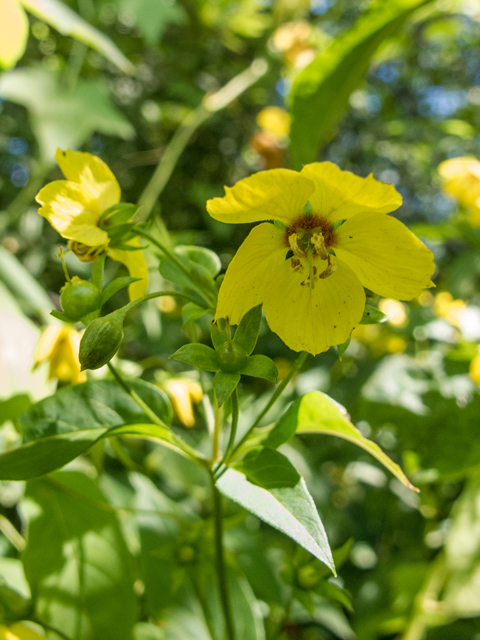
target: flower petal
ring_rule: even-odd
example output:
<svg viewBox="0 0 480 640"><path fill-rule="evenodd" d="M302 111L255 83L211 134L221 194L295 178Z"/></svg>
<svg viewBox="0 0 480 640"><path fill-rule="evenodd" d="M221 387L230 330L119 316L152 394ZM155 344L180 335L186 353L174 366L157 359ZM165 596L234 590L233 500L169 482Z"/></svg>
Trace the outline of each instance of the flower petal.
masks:
<svg viewBox="0 0 480 640"><path fill-rule="evenodd" d="M455 158L442 162L438 168L440 174L444 180L443 190L448 193L456 197L459 203L465 207L474 207L480 195L480 162L475 158L470 156Z"/></svg>
<svg viewBox="0 0 480 640"><path fill-rule="evenodd" d="M309 271L297 272L293 271L289 260L284 260L280 263L275 263L275 271L265 283L263 294L263 307L269 327L294 351L307 351L313 355L326 351L330 346L344 343L362 317L365 305L365 295L362 285L353 271L340 260L336 261L337 269L333 274L323 279L316 280L314 290L307 284L301 285Z"/></svg>
<svg viewBox="0 0 480 640"><path fill-rule="evenodd" d="M101 213L98 207L98 202L95 197L76 183L62 180L49 183L42 189L36 197L37 202L43 205L39 210L40 214L47 219L50 223L64 238L74 240L92 247L108 243L108 234L97 226Z"/></svg>
<svg viewBox="0 0 480 640"><path fill-rule="evenodd" d="M332 223L338 220L347 219L356 214L371 211L375 211L379 213L388 213L398 208L402 203L402 197L393 186L377 181L371 174L366 178L359 177L348 171L341 171L335 164L328 162L307 164L301 171L301 175L314 182L315 186L315 192L310 198L313 212L327 219Z"/></svg>
<svg viewBox="0 0 480 640"><path fill-rule="evenodd" d="M100 211L102 212L120 201L121 191L118 183L115 177L107 165L99 158L91 154L77 151L66 150L64 151L58 149L55 156L56 160L67 180L78 183L93 196L98 199Z"/></svg>
<svg viewBox="0 0 480 640"><path fill-rule="evenodd" d="M333 247L337 256L353 269L364 286L382 296L396 299L409 300L419 295L423 289L433 286L430 279L435 268L433 255L422 242L399 221L392 217L376 213L365 213L348 219L337 231L337 244Z"/></svg>
<svg viewBox="0 0 480 640"><path fill-rule="evenodd" d="M229 317L231 324L235 325L239 323L244 314L249 310L262 302L262 294L264 282L269 276L274 265L280 264L284 261L288 248L285 244L283 232L268 223L263 223L253 229L240 247L229 266L220 289L216 318Z"/></svg>
<svg viewBox="0 0 480 640"><path fill-rule="evenodd" d="M225 187L226 196L219 198L215 198L207 201L207 211L214 218L225 223L247 223L268 220L279 220L288 224L302 213L304 207L314 190L314 186L312 182L297 172L285 169L274 169L259 172L238 182L231 188Z"/></svg>
<svg viewBox="0 0 480 640"><path fill-rule="evenodd" d="M134 300L144 296L148 286L148 279L149 275L148 268L142 249L133 251L117 249L108 247L107 252L108 256L115 260L124 264L127 268L131 277L140 278L142 279L129 285L129 292L130 300ZM137 237L126 243L132 246L140 247L140 239Z"/></svg>

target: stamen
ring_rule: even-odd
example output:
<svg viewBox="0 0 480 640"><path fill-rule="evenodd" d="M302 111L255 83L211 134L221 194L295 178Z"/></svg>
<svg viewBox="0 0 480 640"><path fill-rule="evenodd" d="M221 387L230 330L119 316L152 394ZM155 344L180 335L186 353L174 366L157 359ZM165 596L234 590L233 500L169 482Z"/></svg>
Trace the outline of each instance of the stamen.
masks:
<svg viewBox="0 0 480 640"><path fill-rule="evenodd" d="M327 252L324 237L320 231L319 233L314 233L311 238L311 242L314 247L317 254L322 260L327 260Z"/></svg>
<svg viewBox="0 0 480 640"><path fill-rule="evenodd" d="M324 279L328 277L334 273L337 269L337 266L334 258L329 254L327 256L328 265L326 269L321 273L319 274L319 278Z"/></svg>
<svg viewBox="0 0 480 640"><path fill-rule="evenodd" d="M309 274L310 286L313 291L315 287L315 268L313 264L313 253L310 249L308 252Z"/></svg>
<svg viewBox="0 0 480 640"><path fill-rule="evenodd" d="M300 257L307 257L305 251L300 247L299 242L298 234L294 233L290 235L289 234L288 239L289 243L292 250L293 250L294 254Z"/></svg>

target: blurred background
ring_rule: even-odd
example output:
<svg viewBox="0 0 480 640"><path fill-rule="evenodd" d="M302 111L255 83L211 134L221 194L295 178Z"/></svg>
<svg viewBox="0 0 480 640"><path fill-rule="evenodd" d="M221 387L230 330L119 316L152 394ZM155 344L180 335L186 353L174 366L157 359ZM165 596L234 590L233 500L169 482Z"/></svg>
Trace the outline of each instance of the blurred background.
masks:
<svg viewBox="0 0 480 640"><path fill-rule="evenodd" d="M306 479L341 565L336 584L344 590L336 599L328 591L320 565L283 536L230 504L226 543L254 623L238 638L266 638L369 640L480 640L480 267L480 222L462 199L444 193L438 167L444 160L480 154L480 5L477 0L396 1L316 0L70 0L61 3L24 2L28 25L16 60L0 51L0 217L0 446L6 450L20 440L17 418L33 402L83 378L74 359L78 332L49 318L65 280L58 255L61 238L37 212L34 196L47 181L62 178L53 158L57 148L77 148L100 156L118 177L124 202L143 202L157 232L176 245L196 244L216 251L224 269L253 225L223 225L206 215L205 200L223 194L223 187L263 168L298 167L314 159L329 160L354 173L392 183L403 196L403 206L394 213L428 245L436 257L435 286L410 303L370 298L388 317L387 323L358 326L341 361L335 348L309 360L289 386L276 415L299 395L316 388L345 405L355 425L400 464L421 493L412 493L383 470L370 455L346 442L323 436L301 436L283 449ZM143 443L120 441L74 463L96 485L120 524L133 565L135 640L216 639L215 632L201 621L206 611L185 605L186 583L212 560L207 479L181 458ZM186 439L201 445L205 432L199 377L166 359L187 340L180 309L172 298L153 301L131 314L117 365L128 375L138 375L162 388L173 401L176 425ZM23 483L0 483L0 572L8 582L20 567L27 519ZM271 384L248 377L239 387L245 426L258 411ZM264 324L257 351L274 358L282 376L296 357ZM209 97L248 68L246 81L212 106ZM35 487L28 503L39 502L47 515L56 497ZM67 254L69 274L89 278L90 266ZM195 323L199 340L209 343L209 317ZM152 191L150 180L157 167L162 167L165 183ZM151 291L163 286L151 254ZM41 553L45 540L28 538L29 554ZM107 312L128 301L123 291L107 303ZM123 274L121 264L108 262L107 277ZM38 351L39 337L48 325L49 338ZM338 115L327 125L326 107ZM157 509L157 516L141 516L146 508ZM188 609L194 632L184 627ZM308 150L303 141L311 136L315 148ZM52 578L45 567L41 586ZM307 107L321 96L315 113Z"/></svg>

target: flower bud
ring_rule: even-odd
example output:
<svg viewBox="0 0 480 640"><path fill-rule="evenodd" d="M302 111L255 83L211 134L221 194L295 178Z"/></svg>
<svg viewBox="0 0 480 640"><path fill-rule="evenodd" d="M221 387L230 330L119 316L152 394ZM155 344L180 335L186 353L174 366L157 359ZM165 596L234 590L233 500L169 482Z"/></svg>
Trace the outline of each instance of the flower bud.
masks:
<svg viewBox="0 0 480 640"><path fill-rule="evenodd" d="M96 319L89 324L83 335L80 343L79 358L82 371L86 369L97 369L109 362L118 350L122 343L124 335L123 328L123 324L125 313L122 308L106 316Z"/></svg>
<svg viewBox="0 0 480 640"><path fill-rule="evenodd" d="M71 281L64 286L61 292L60 299L61 306L66 315L73 321L77 321L92 312L100 308L102 301L102 294L98 287L91 282L74 277Z"/></svg>
<svg viewBox="0 0 480 640"><path fill-rule="evenodd" d="M233 373L238 371L245 363L248 356L246 350L240 345L234 341L233 341L222 344L217 350L217 352L220 364L221 370L227 373Z"/></svg>

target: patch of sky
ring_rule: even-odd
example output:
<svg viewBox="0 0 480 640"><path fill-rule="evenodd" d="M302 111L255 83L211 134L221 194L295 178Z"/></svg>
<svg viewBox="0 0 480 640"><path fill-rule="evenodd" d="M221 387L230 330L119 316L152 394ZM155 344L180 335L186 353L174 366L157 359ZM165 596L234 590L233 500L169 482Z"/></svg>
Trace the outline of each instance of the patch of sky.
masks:
<svg viewBox="0 0 480 640"><path fill-rule="evenodd" d="M9 138L7 144L7 151L13 155L21 155L25 154L28 150L28 143L24 139L19 137L14 136Z"/></svg>
<svg viewBox="0 0 480 640"><path fill-rule="evenodd" d="M334 5L336 0L311 0L310 5L310 9L313 14L318 15L323 15Z"/></svg>
<svg viewBox="0 0 480 640"><path fill-rule="evenodd" d="M392 63L381 64L375 71L375 76L383 82L389 84L394 82L398 79L399 71L396 65Z"/></svg>
<svg viewBox="0 0 480 640"><path fill-rule="evenodd" d="M466 91L462 90L455 90L447 89L442 86L430 86L418 91L417 94L419 99L418 104L418 111L421 115L439 119L443 119L452 116L460 108L466 105L468 101Z"/></svg>
<svg viewBox="0 0 480 640"><path fill-rule="evenodd" d="M14 186L20 188L26 185L28 181L29 177L29 173L28 169L26 165L22 163L14 163L10 173L10 180Z"/></svg>

